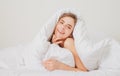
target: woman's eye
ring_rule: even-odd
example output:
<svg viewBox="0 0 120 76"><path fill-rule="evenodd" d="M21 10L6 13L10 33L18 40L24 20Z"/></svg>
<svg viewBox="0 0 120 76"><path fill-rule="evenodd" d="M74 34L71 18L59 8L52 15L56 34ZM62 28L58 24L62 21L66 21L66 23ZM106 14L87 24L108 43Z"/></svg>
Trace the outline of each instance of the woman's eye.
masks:
<svg viewBox="0 0 120 76"><path fill-rule="evenodd" d="M71 27L67 26L68 29L71 29Z"/></svg>
<svg viewBox="0 0 120 76"><path fill-rule="evenodd" d="M63 24L63 22L59 22L62 24Z"/></svg>

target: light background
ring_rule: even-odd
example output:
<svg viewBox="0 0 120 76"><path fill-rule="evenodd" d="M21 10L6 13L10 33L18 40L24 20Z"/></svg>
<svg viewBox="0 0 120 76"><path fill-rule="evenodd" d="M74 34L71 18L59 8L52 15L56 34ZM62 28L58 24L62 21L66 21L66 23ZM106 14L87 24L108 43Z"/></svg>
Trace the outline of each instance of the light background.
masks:
<svg viewBox="0 0 120 76"><path fill-rule="evenodd" d="M0 0L0 48L3 48L13 46L20 44L24 44L27 43L32 40L37 33L40 29L46 22L55 12L57 9L62 8L75 8L80 10L81 14L85 21L89 31L92 33L96 32L97 31L101 31L106 34L114 38L119 41L120 41L120 0Z"/></svg>

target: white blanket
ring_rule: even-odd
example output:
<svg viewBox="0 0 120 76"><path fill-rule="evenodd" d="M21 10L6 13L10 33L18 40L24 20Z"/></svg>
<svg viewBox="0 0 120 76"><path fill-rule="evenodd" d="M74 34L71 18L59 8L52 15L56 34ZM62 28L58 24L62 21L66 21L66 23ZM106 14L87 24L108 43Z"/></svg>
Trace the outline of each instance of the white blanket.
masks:
<svg viewBox="0 0 120 76"><path fill-rule="evenodd" d="M51 52L48 52L48 49L50 45L50 42L48 41L52 34L55 27L56 23L61 15L64 13L70 12L76 15L77 17L77 22L75 26L77 27L78 26L84 28L84 26L82 24L83 21L78 11L74 9L64 9L57 11L53 17L51 18L50 19L47 23L48 24L45 24L41 30L33 41L28 47L28 48L25 49L25 52L23 56L24 61L26 66L32 68L38 68L38 67L40 63L41 60L41 63L44 58L46 53L49 54L47 53L51 54L52 55L53 53L53 56L55 52L49 53ZM69 62L67 61L72 62L68 64L73 66L74 60L72 59L74 59L72 56L70 60L70 57L69 60L62 60L61 62L67 63ZM68 55L66 52L63 56L62 52L61 54L58 55L60 56L64 59L68 59L66 57L68 56L69 57ZM82 38L84 37L82 31L83 33L83 29L79 32L81 37ZM77 30L77 28L74 29ZM78 39L81 40L82 40L82 39ZM52 50L55 51L57 50ZM75 39L76 41L76 38Z"/></svg>
<svg viewBox="0 0 120 76"><path fill-rule="evenodd" d="M72 67L74 67L75 66L74 59L72 54L68 49L62 48L59 46L55 44L51 44L48 49L48 50L43 59L44 60L46 60L52 58L57 60Z"/></svg>
<svg viewBox="0 0 120 76"><path fill-rule="evenodd" d="M70 76L77 76L75 75L82 76L94 76L92 75L101 76L116 76L114 75L118 76L120 75L119 70L120 72L120 56L118 55L120 52L120 46L118 42L112 39L108 39L102 40L101 41L97 43L93 43L89 38L88 40L86 26L85 28L84 22L79 13L79 11L72 9L64 9L57 11L53 17L47 22L36 36L33 41L28 44L30 45L19 47L21 48L15 47L17 48L10 48L2 50L0 54L0 76L9 76L5 73L8 72L10 72L11 76L17 75L21 76L25 76L29 75L33 76L32 74L28 74L32 71L28 72L30 70L36 70L38 74L35 75L44 75L49 76L49 75L46 71L46 75L39 71L44 69L44 68L40 63L45 59L50 59L48 58L54 57L59 60L67 64L72 66L74 65L73 58L70 52L69 53L66 49L62 49L55 45L51 45L49 41L48 43L48 40L52 34L53 31L56 23L61 14L68 12L74 13L77 17L77 23L73 32L73 34L75 41L75 46L78 53L85 66L90 70L94 70L96 71L91 71L87 73L82 72L74 73L75 74ZM59 74L59 71L55 72L57 73L49 73L53 76L54 76L57 74ZM57 50L57 51L53 52L58 48L64 51L59 54L58 53L59 52L61 51ZM65 73L65 75L63 72L63 76L67 76L69 74ZM10 51L4 51L7 50L12 50L12 52ZM55 47L55 48L53 51L52 49ZM68 58L66 58L64 57L68 56ZM26 73L26 68L28 71ZM63 56L63 52L65 52L64 54ZM58 54L57 57L56 55L57 53ZM55 52L56 52L56 54L54 54ZM63 59L68 59L66 60ZM112 62L114 61L115 63ZM12 71L9 70L14 70ZM56 74L54 75L51 74ZM71 73L70 71L69 73ZM13 73L14 75L12 75ZM95 70L96 69L98 70Z"/></svg>

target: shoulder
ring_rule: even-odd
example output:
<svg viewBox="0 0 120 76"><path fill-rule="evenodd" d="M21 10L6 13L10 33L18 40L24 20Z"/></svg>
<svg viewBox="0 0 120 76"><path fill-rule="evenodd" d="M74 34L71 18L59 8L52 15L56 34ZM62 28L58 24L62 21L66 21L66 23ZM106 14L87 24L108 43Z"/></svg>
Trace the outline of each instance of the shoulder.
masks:
<svg viewBox="0 0 120 76"><path fill-rule="evenodd" d="M64 47L68 47L72 45L73 43L74 45L74 39L72 38L67 38L64 42Z"/></svg>
<svg viewBox="0 0 120 76"><path fill-rule="evenodd" d="M67 43L74 42L73 38L67 38L65 41L65 43Z"/></svg>

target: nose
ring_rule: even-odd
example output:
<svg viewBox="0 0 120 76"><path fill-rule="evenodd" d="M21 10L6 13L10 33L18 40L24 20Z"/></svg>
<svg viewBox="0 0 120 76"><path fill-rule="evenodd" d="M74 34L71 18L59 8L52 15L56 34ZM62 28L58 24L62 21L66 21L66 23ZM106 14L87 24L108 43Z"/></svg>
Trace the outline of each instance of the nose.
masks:
<svg viewBox="0 0 120 76"><path fill-rule="evenodd" d="M65 29L65 25L61 25L60 31L62 32L60 33L64 33Z"/></svg>
<svg viewBox="0 0 120 76"><path fill-rule="evenodd" d="M63 31L64 29L65 31L65 25L64 24L61 26Z"/></svg>

